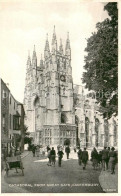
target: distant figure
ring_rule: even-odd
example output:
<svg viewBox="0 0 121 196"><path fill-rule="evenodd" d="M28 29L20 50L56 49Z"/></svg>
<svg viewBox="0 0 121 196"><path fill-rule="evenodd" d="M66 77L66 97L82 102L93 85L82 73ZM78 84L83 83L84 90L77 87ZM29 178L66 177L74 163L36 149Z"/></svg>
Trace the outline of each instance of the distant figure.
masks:
<svg viewBox="0 0 121 196"><path fill-rule="evenodd" d="M83 169L84 171L86 168L86 167L88 159L88 150L87 152L85 147L82 153L82 157Z"/></svg>
<svg viewBox="0 0 121 196"><path fill-rule="evenodd" d="M110 147L108 147L107 151L108 149L108 154L107 163L108 169L110 169L109 166L109 162L110 156L109 158Z"/></svg>
<svg viewBox="0 0 121 196"><path fill-rule="evenodd" d="M99 168L102 164L102 151L99 151L98 158L98 160Z"/></svg>
<svg viewBox="0 0 121 196"><path fill-rule="evenodd" d="M57 151L59 151L60 147L60 145L57 146Z"/></svg>
<svg viewBox="0 0 121 196"><path fill-rule="evenodd" d="M51 154L50 156L51 149L49 147L48 151L48 155L47 156L49 160L48 159L48 164L46 165L51 166Z"/></svg>
<svg viewBox="0 0 121 196"><path fill-rule="evenodd" d="M64 154L61 148L59 148L59 150L57 154L58 154L58 166L61 167L61 162Z"/></svg>
<svg viewBox="0 0 121 196"><path fill-rule="evenodd" d="M115 174L115 167L117 158L117 154L115 150L114 152L115 148L113 147L112 147L110 152L109 153L109 161L111 169L111 174Z"/></svg>
<svg viewBox="0 0 121 196"><path fill-rule="evenodd" d="M69 159L70 147L68 145L65 149L66 155L67 155L67 159Z"/></svg>
<svg viewBox="0 0 121 196"><path fill-rule="evenodd" d="M91 153L92 163L93 161L93 166L94 170L97 169L98 165L98 153L95 147L94 147Z"/></svg>
<svg viewBox="0 0 121 196"><path fill-rule="evenodd" d="M50 149L49 144L47 147L47 153Z"/></svg>
<svg viewBox="0 0 121 196"><path fill-rule="evenodd" d="M77 151L78 159L78 164L81 165L82 159L82 151L79 147L78 153Z"/></svg>
<svg viewBox="0 0 121 196"><path fill-rule="evenodd" d="M33 145L32 148L33 157L35 157L36 146Z"/></svg>
<svg viewBox="0 0 121 196"><path fill-rule="evenodd" d="M74 147L74 152L76 152L76 147Z"/></svg>
<svg viewBox="0 0 121 196"><path fill-rule="evenodd" d="M51 152L50 150L51 162L54 167L55 165L55 161L56 153L53 146Z"/></svg>
<svg viewBox="0 0 121 196"><path fill-rule="evenodd" d="M40 151L40 149L38 145L37 145L36 149L36 153L37 157L39 157Z"/></svg>
<svg viewBox="0 0 121 196"><path fill-rule="evenodd" d="M103 170L108 169L108 156L109 152L106 148L108 147L104 147L104 149L102 151L102 166Z"/></svg>

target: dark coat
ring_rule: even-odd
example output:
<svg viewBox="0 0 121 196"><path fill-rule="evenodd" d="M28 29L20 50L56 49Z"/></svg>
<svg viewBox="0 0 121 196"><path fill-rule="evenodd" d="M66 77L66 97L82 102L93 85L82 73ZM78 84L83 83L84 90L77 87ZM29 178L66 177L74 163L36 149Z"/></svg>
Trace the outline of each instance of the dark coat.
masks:
<svg viewBox="0 0 121 196"><path fill-rule="evenodd" d="M82 157L82 150L80 148L78 152L77 155L78 153L78 158L81 159Z"/></svg>
<svg viewBox="0 0 121 196"><path fill-rule="evenodd" d="M70 148L67 146L65 149L66 154L67 153L70 153Z"/></svg>
<svg viewBox="0 0 121 196"><path fill-rule="evenodd" d="M87 161L88 159L88 151L84 150L82 153L82 161Z"/></svg>
<svg viewBox="0 0 121 196"><path fill-rule="evenodd" d="M63 158L63 154L64 155L63 151L59 150L61 151L57 151L59 152L57 153L59 158Z"/></svg>
<svg viewBox="0 0 121 196"><path fill-rule="evenodd" d="M98 159L98 152L95 150L94 149L91 153L92 160L93 159Z"/></svg>
<svg viewBox="0 0 121 196"><path fill-rule="evenodd" d="M106 149L102 150L102 160L104 160L108 159L109 153L110 152Z"/></svg>
<svg viewBox="0 0 121 196"><path fill-rule="evenodd" d="M50 153L50 155L56 155L56 154L55 150L51 150Z"/></svg>

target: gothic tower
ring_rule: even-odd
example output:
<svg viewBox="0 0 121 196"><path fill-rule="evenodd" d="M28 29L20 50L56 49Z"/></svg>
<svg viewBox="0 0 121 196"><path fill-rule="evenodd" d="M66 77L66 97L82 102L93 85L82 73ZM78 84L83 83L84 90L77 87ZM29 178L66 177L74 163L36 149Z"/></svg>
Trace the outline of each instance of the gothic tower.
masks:
<svg viewBox="0 0 121 196"><path fill-rule="evenodd" d="M73 82L72 78L71 55L71 50L69 36L68 32L65 49L65 54L63 47L62 41L60 38L60 44L58 49L57 43L57 39L56 37L55 26L53 32L52 38L51 51L49 45L48 36L47 36L45 45L44 54L44 61L41 56L40 64L41 65L37 66L37 59L36 55L35 46L34 49L32 59L32 65L31 62L30 55L28 58L27 64L26 83L24 100L26 115L26 123L28 127L29 131L34 132L35 138L35 143L45 145L68 145L66 144L76 145L76 136L75 117L75 113L73 101Z"/></svg>

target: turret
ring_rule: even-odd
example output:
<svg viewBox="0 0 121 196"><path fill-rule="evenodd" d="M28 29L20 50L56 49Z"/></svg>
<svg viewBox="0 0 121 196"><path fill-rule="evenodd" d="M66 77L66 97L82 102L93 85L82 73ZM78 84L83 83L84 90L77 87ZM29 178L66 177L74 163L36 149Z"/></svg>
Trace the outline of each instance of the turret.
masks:
<svg viewBox="0 0 121 196"><path fill-rule="evenodd" d="M65 50L65 54L70 60L71 58L71 53L70 42L69 37L69 33L68 31L67 37Z"/></svg>
<svg viewBox="0 0 121 196"><path fill-rule="evenodd" d="M50 52L48 39L48 35L47 33L46 43L45 43L44 56L45 59L49 57L50 56Z"/></svg>
<svg viewBox="0 0 121 196"><path fill-rule="evenodd" d="M35 68L37 67L37 58L35 48L35 44L34 47L32 59L32 67Z"/></svg>
<svg viewBox="0 0 121 196"><path fill-rule="evenodd" d="M31 66L31 62L30 53L28 51L28 55L27 64L27 68L28 70Z"/></svg>
<svg viewBox="0 0 121 196"><path fill-rule="evenodd" d="M52 41L52 54L55 54L57 50L57 43L55 29L55 25L54 27Z"/></svg>
<svg viewBox="0 0 121 196"><path fill-rule="evenodd" d="M42 56L42 55L41 53L40 65L41 70L43 70L44 66Z"/></svg>
<svg viewBox="0 0 121 196"><path fill-rule="evenodd" d="M62 39L60 39L60 42L59 51L62 55L63 54L63 50Z"/></svg>

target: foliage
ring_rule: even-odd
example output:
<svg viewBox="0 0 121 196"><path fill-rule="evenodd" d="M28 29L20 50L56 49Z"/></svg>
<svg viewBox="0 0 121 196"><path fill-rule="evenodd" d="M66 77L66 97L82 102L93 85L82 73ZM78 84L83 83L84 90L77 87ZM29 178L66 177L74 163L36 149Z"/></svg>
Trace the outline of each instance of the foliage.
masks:
<svg viewBox="0 0 121 196"><path fill-rule="evenodd" d="M97 96L97 100L104 109L103 113L104 117L111 117L112 114L115 113L117 114L118 97L117 93L118 89L118 14L117 5L116 1L111 3L107 3L103 10L107 10L110 17L106 19L102 22L96 24L97 32L92 33L91 37L87 39L87 46L85 49L86 53L87 51L87 56L85 56L85 66L84 64L85 71L83 74L83 83L86 83L86 88L87 88L94 91L99 95L99 91L101 96Z"/></svg>

